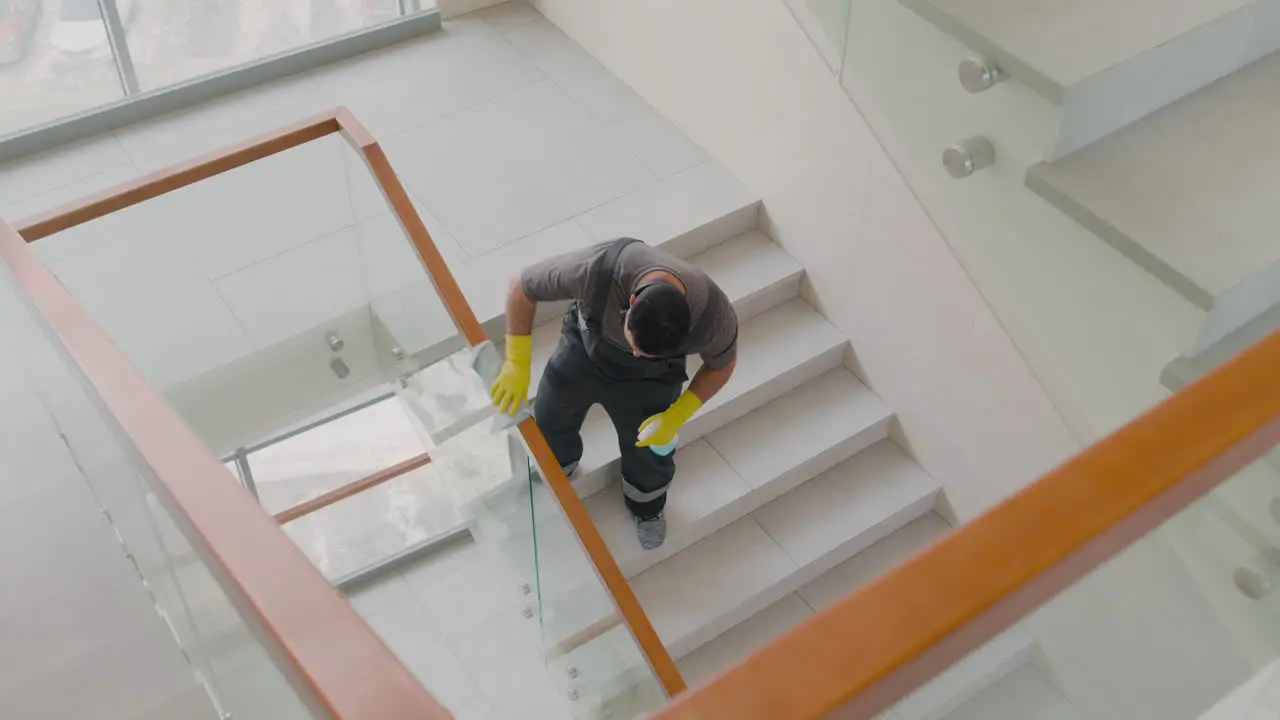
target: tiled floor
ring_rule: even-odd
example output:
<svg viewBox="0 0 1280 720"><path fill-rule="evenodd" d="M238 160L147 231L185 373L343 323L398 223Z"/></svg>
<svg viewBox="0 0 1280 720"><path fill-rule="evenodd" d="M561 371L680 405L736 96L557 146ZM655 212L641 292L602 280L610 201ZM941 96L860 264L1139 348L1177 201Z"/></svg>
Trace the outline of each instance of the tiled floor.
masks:
<svg viewBox="0 0 1280 720"><path fill-rule="evenodd" d="M533 607L533 599L519 593L520 579L490 547L467 540L428 557L405 570L386 577L351 594L351 602L433 694L461 719L524 717L537 719L570 717L568 700L559 694L539 654L541 636L537 616L524 617L525 606Z"/></svg>

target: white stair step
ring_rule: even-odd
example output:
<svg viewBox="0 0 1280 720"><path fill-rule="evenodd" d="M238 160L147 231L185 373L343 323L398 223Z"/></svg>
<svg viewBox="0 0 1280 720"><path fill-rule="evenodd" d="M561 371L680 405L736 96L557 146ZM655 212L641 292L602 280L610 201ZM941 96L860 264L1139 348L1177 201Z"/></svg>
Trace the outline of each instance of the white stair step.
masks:
<svg viewBox="0 0 1280 720"><path fill-rule="evenodd" d="M1280 216L1280 188L1273 180L1280 172L1280 148L1273 138L1280 119L1280 52L1163 109L1092 146L1057 161L1034 165L1025 179L1030 188L1198 306L1210 310L1219 298L1280 259L1280 246L1271 239Z"/></svg>
<svg viewBox="0 0 1280 720"><path fill-rule="evenodd" d="M802 299L793 299L740 325L737 365L732 379L680 431L681 442L687 446L700 438L839 365L848 340ZM616 464L619 459L618 438L606 414L597 406L589 412L582 432L585 448L575 484L581 494L588 495L617 480ZM687 366L690 378L700 365L698 358L691 357Z"/></svg>
<svg viewBox="0 0 1280 720"><path fill-rule="evenodd" d="M1077 150L1243 67L1280 48L1280 4L1275 0L1202 0L1198 2L1170 3L1158 0L905 0L904 4L975 51L990 56L1018 82L1023 83L1062 107L1063 113L1056 157Z"/></svg>
<svg viewBox="0 0 1280 720"><path fill-rule="evenodd" d="M893 709L895 720L941 720L963 704L1010 673L1032 661L1035 648L1034 636L1022 625L1016 625L973 652L900 701Z"/></svg>
<svg viewBox="0 0 1280 720"><path fill-rule="evenodd" d="M930 511L940 486L887 440L851 458L769 504L637 576L631 581L648 615L674 657L681 657L789 594L915 518Z"/></svg>
<svg viewBox="0 0 1280 720"><path fill-rule="evenodd" d="M930 512L916 519L789 595L683 657L678 665L689 683L701 682L729 668L782 635L817 611L821 611L881 574L899 565L951 529L938 514Z"/></svg>
<svg viewBox="0 0 1280 720"><path fill-rule="evenodd" d="M886 438L892 415L886 406L848 371L842 368L826 373L689 446L679 449L676 475L666 509L668 531L667 542L658 550L643 552L636 539L634 524L619 492L600 492L587 499L588 509L624 573L630 578L706 537L860 451Z"/></svg>

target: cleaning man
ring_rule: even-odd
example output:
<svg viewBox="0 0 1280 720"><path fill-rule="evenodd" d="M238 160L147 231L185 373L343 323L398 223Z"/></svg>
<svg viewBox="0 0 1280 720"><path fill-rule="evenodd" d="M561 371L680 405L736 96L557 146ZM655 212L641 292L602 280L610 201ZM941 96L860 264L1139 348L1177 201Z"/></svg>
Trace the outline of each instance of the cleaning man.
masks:
<svg viewBox="0 0 1280 720"><path fill-rule="evenodd" d="M625 503L636 520L638 541L645 550L658 547L665 541L666 525L663 510L676 467L670 451L680 427L729 380L735 368L738 326L735 311L726 296L700 269L634 239L624 238L546 260L528 268L512 283L507 303L506 360L491 390L496 407L512 414L526 397L530 381L532 327L537 302L573 300L564 318L560 340L541 378L533 408L537 423L567 475L575 471L584 451L580 433L589 406L599 403L609 415L618 435ZM703 362L686 391L686 355L699 354Z"/></svg>

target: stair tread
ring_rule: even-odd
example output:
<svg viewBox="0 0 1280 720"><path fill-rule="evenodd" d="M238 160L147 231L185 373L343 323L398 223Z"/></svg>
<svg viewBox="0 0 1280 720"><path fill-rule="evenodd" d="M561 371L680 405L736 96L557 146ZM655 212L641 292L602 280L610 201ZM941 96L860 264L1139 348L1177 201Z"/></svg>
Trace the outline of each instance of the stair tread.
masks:
<svg viewBox="0 0 1280 720"><path fill-rule="evenodd" d="M680 668L687 681L695 683L701 682L725 670L780 636L815 612L826 608L884 572L902 563L949 530L950 526L936 513L928 513L905 525L848 560L818 577L792 594L763 610L681 659Z"/></svg>
<svg viewBox="0 0 1280 720"><path fill-rule="evenodd" d="M637 543L633 522L618 492L600 492L587 499L587 507L610 549L629 577L703 538L781 494L787 487L770 493L767 484L786 480L786 474L856 438L861 441L847 449L850 454L888 437L889 409L848 371L841 367L809 382L679 451L676 476L667 506L668 541L660 550L644 552Z"/></svg>
<svg viewBox="0 0 1280 720"><path fill-rule="evenodd" d="M881 442L781 497L752 514L760 524L797 564L812 563L846 542L857 533L872 529L899 510L924 497L931 497L940 490L940 484L891 442Z"/></svg>
<svg viewBox="0 0 1280 720"><path fill-rule="evenodd" d="M913 461L887 440L854 456L760 509L638 575L631 583L663 641L679 656L693 649L708 629L762 596L791 593L810 578L805 575L821 573L828 562L834 565L876 541L929 508L940 486L925 474L906 471Z"/></svg>
<svg viewBox="0 0 1280 720"><path fill-rule="evenodd" d="M1280 173L1280 152L1275 151L1274 128L1280 124L1280 97L1273 90L1280 82L1280 56L1277 52L1150 115L1084 149L1053 162L1033 165L1026 178L1030 188L1196 304L1209 309L1214 299L1280 259L1280 248L1269 239L1280 217L1280 189L1270 180Z"/></svg>
<svg viewBox="0 0 1280 720"><path fill-rule="evenodd" d="M997 49L1062 91L1229 14L1250 6L1256 0L1206 0L1202 2L1170 4L1164 0L1074 0L1070 2L1054 2L1014 0L907 0L910 7L980 51Z"/></svg>
<svg viewBox="0 0 1280 720"><path fill-rule="evenodd" d="M850 372L840 369L828 373L708 435L709 442L733 469L753 488L760 487L803 460L811 457L868 428L887 422L893 416L888 407Z"/></svg>
<svg viewBox="0 0 1280 720"><path fill-rule="evenodd" d="M804 300L794 299L740 324L738 362L733 376L725 386L681 432L681 441L687 445L715 428L708 426L709 414L809 362L844 346L848 340ZM580 472L584 475L594 473L620 458L616 434L606 414L597 405L589 412L582 431L585 449ZM694 357L689 360L690 377L701 363ZM554 345L554 340L543 338L543 345ZM535 347L539 343L535 332Z"/></svg>

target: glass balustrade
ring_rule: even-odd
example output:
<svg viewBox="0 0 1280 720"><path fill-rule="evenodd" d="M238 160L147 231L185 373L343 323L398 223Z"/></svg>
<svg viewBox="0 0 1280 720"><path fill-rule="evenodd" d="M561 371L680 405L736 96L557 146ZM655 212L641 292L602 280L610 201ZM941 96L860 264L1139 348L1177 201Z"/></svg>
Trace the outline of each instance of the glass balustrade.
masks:
<svg viewBox="0 0 1280 720"><path fill-rule="evenodd" d="M436 8L433 0L177 0L3 0L0 4L0 98L0 138L75 115L250 64Z"/></svg>
<svg viewBox="0 0 1280 720"><path fill-rule="evenodd" d="M471 348L462 336L412 243L361 158L341 136L332 134L37 241L33 248L73 296L228 465L227 481L243 484L320 571L333 582L354 592L448 551L459 542L474 544L485 581L455 588L461 602L474 592L477 615L512 630L503 642L512 658L528 658L525 678L542 677L541 697L580 718L636 717L662 706L667 697L570 523L533 465L519 428L492 408L487 384L501 363L500 350L487 343ZM447 261L458 261L460 252L442 231L438 247ZM413 199L430 229L439 227L427 207ZM395 648L398 628L378 626Z"/></svg>
<svg viewBox="0 0 1280 720"><path fill-rule="evenodd" d="M1054 160L1073 121L1030 72L1004 71L988 89L971 93L963 83L981 83L982 47L968 17L954 18L969 6L937 0L786 0L802 27L829 63L844 89L1077 436L1085 443L1100 438L1169 394L1160 377L1166 364L1192 346L1206 313L1027 185L1028 172L1043 161Z"/></svg>

